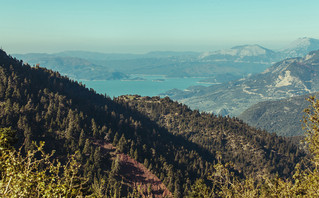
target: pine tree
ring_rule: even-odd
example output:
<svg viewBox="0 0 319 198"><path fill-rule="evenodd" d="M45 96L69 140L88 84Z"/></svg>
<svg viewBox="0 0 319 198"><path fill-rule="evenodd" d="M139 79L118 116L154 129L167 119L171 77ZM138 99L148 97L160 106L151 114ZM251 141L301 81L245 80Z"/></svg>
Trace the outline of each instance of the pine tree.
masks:
<svg viewBox="0 0 319 198"><path fill-rule="evenodd" d="M111 174L115 176L116 175L120 172L121 167L120 162L119 155L117 155L115 160L113 160L111 170Z"/></svg>
<svg viewBox="0 0 319 198"><path fill-rule="evenodd" d="M138 161L139 157L137 149L135 149L134 154L134 159Z"/></svg>
<svg viewBox="0 0 319 198"><path fill-rule="evenodd" d="M118 142L117 147L116 145L117 149L117 153L118 152L122 153L126 151L126 144L127 142L124 136L124 135L123 133L119 141Z"/></svg>
<svg viewBox="0 0 319 198"><path fill-rule="evenodd" d="M88 154L90 151L90 140L88 139L86 139L84 147L82 153L84 154Z"/></svg>
<svg viewBox="0 0 319 198"><path fill-rule="evenodd" d="M99 134L97 126L95 121L92 117L91 122L91 124L93 137L97 137Z"/></svg>
<svg viewBox="0 0 319 198"><path fill-rule="evenodd" d="M119 137L119 135L117 131L113 139L113 143L112 143L114 146L117 145Z"/></svg>
<svg viewBox="0 0 319 198"><path fill-rule="evenodd" d="M79 142L78 140L79 144L79 146L82 147L85 141L85 136L84 131L82 128L81 131L79 138Z"/></svg>
<svg viewBox="0 0 319 198"><path fill-rule="evenodd" d="M94 156L94 166L97 168L101 167L100 166L101 158L101 148L100 147L96 147L95 150L93 158Z"/></svg>

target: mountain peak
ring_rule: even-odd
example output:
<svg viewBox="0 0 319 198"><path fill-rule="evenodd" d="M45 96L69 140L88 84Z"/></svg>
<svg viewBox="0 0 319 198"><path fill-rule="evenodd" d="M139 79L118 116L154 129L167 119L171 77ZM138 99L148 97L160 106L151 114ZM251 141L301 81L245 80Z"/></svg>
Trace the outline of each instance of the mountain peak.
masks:
<svg viewBox="0 0 319 198"><path fill-rule="evenodd" d="M252 44L254 45L244 45L232 47L231 49L238 50L239 55L244 56L256 56L265 54L271 50L265 48L257 44Z"/></svg>
<svg viewBox="0 0 319 198"><path fill-rule="evenodd" d="M303 37L296 39L296 40L289 44L287 48L291 48L302 47L310 45L311 41L315 41L317 39L313 39L308 37Z"/></svg>
<svg viewBox="0 0 319 198"><path fill-rule="evenodd" d="M267 49L257 44L248 44L246 45L240 45L232 47L231 49L257 49L255 48L260 49L260 48L263 49Z"/></svg>
<svg viewBox="0 0 319 198"><path fill-rule="evenodd" d="M226 55L242 57L253 56L265 55L273 52L272 50L265 48L257 44L252 44L254 45L243 45L235 46L229 49L220 50L212 52L207 52L201 55L202 58L213 55Z"/></svg>
<svg viewBox="0 0 319 198"><path fill-rule="evenodd" d="M306 37L301 37L291 43L285 48L282 50L281 50L282 52L287 54L289 58L290 57L299 57L304 56L310 51L318 50L319 48L319 40L317 39Z"/></svg>

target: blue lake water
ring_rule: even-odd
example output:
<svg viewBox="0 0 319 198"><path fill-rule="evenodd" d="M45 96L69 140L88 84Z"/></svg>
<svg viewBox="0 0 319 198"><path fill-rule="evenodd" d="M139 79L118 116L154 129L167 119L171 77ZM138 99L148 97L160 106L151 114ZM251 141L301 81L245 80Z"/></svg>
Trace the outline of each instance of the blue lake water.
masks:
<svg viewBox="0 0 319 198"><path fill-rule="evenodd" d="M208 86L207 84L201 83L197 83L204 78L167 78L163 76L135 75L130 78L141 78L145 80L129 80L131 81L115 80L96 81L79 80L83 83L89 88L92 88L99 93L104 94L106 93L108 96L113 97L129 94L137 94L143 96L156 96L167 91L175 88L183 90L191 86L199 85Z"/></svg>

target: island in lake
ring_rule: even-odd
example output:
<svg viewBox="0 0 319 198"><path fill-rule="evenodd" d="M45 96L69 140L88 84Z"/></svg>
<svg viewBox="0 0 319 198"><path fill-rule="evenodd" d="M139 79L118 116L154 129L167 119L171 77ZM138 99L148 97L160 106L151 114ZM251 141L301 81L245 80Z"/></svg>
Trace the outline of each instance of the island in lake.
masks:
<svg viewBox="0 0 319 198"><path fill-rule="evenodd" d="M155 79L151 81L155 82L164 82L166 80L164 79Z"/></svg>
<svg viewBox="0 0 319 198"><path fill-rule="evenodd" d="M125 79L121 81L146 81L146 79L144 78L138 77L134 77L136 78Z"/></svg>

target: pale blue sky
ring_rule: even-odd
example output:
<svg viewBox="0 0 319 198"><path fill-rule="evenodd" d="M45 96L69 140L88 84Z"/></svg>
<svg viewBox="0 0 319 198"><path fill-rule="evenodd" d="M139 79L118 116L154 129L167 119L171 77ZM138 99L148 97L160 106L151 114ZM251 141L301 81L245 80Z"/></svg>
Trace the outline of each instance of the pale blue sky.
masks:
<svg viewBox="0 0 319 198"><path fill-rule="evenodd" d="M0 0L0 44L2 48L10 53L41 52L54 52L66 50L84 50L106 52L127 52L140 53L154 50L197 51L207 51L231 47L235 45L246 44L259 44L272 49L283 47L292 41L300 37L308 37L319 38L319 0L313 0L90 0L56 0L52 1L46 0Z"/></svg>

